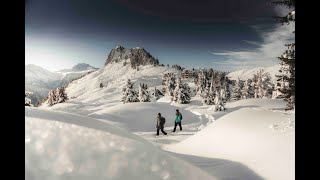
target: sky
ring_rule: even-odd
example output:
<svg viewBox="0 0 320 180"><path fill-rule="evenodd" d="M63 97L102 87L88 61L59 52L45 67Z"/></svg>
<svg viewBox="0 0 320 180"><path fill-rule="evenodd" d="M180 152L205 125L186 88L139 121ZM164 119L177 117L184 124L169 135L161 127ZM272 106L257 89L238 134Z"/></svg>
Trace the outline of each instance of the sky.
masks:
<svg viewBox="0 0 320 180"><path fill-rule="evenodd" d="M259 67L271 66L279 63L277 57L281 55L285 48L284 44L294 41L294 24L282 25L276 22L271 16L282 15L290 10L273 6L269 0L171 0L152 1L148 0L25 0L25 64L34 64L52 71L70 68L78 63L86 63L99 68L103 67L108 55L112 48L120 45L126 48L142 47L164 64L178 64L185 68L209 67L218 70L229 71Z"/></svg>

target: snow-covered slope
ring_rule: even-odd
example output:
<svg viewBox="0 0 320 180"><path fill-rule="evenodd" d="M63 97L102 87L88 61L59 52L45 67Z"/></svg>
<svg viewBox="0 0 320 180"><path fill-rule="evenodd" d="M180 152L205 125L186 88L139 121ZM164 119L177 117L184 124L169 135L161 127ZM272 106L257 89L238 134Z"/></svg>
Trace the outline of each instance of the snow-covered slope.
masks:
<svg viewBox="0 0 320 180"><path fill-rule="evenodd" d="M284 103L279 100L267 99L248 99L235 102L228 107L238 107L239 109L225 115L218 119L196 134L177 144L169 145L165 146L164 149L174 152L204 157L226 159L238 162L247 166L265 179L275 180L294 179L295 169L295 115L284 111Z"/></svg>
<svg viewBox="0 0 320 180"><path fill-rule="evenodd" d="M162 116L166 118L166 127L174 125L175 111L178 108L167 103L163 103L149 102L142 103L138 102L139 103L134 103L120 104L111 106L107 104L104 106L99 105L95 106L79 106L76 108L72 108L72 103L68 104L69 103L58 104L49 109L52 109L62 111L68 111L69 108L71 113L77 113L72 109L85 109L89 113L84 115L99 119L107 119L114 122L120 123L126 128L130 131L135 132L151 132L155 131L156 119L158 113L161 113ZM183 125L194 123L198 123L198 126L200 126L200 116L196 115L189 111L183 110L185 109L180 109L180 111L183 115Z"/></svg>
<svg viewBox="0 0 320 180"><path fill-rule="evenodd" d="M33 104L47 95L49 91L50 90L57 87L59 83L62 76L61 74L53 72L51 72L41 67L31 64L25 66L25 91L29 91L33 92L33 94L29 96Z"/></svg>
<svg viewBox="0 0 320 180"><path fill-rule="evenodd" d="M33 92L33 93L30 97L32 101L33 105L34 104L38 101L47 96L49 91L58 87L64 86L65 84L74 79L78 78L96 70L96 69L89 65L80 63L69 70L64 70L61 72L52 72L45 69L41 67L31 64L25 66L25 90Z"/></svg>
<svg viewBox="0 0 320 180"><path fill-rule="evenodd" d="M114 101L120 102L122 95L122 90L128 79L132 79L131 80L134 84L134 89L138 90L138 86L140 83L144 83L148 85L150 91L156 86L159 90L162 86L162 75L168 72L179 73L175 69L167 67L159 66L148 65L144 66L139 66L139 70L133 69L129 63L124 66L123 63L118 63L114 62L108 64L103 68L69 84L66 90L69 97L73 97L78 98L76 101L98 103ZM100 89L100 83L103 83L104 87Z"/></svg>
<svg viewBox="0 0 320 180"><path fill-rule="evenodd" d="M78 63L78 64L74 66L70 69L64 69L56 72L63 75L62 76L60 79L60 81L58 85L59 86L63 86L67 84L69 82L73 80L88 74L94 71L98 70L98 68L96 68L88 64L84 63Z"/></svg>
<svg viewBox="0 0 320 180"><path fill-rule="evenodd" d="M48 83L59 80L61 78L61 74L53 72L51 72L39 66L33 65L34 64L29 64L25 66L25 81L28 82L41 82Z"/></svg>
<svg viewBox="0 0 320 180"><path fill-rule="evenodd" d="M25 176L27 180L34 180L53 179L68 180L72 179L83 180L106 180L110 179L115 180L124 180L133 179L148 180L152 179L157 180L189 180L200 179L207 180L216 179L204 171L157 148L147 141L122 129L96 119L66 113L44 110L33 108L26 108L25 115Z"/></svg>
<svg viewBox="0 0 320 180"><path fill-rule="evenodd" d="M269 67L261 68L248 69L235 71L228 74L227 76L232 80L237 80L238 78L238 77L242 80L246 80L250 78L253 78L253 75L257 73L260 69L262 69L266 72L270 73L271 78L273 82L276 82L276 78L275 75L278 74L279 74L280 65L279 64L274 66Z"/></svg>

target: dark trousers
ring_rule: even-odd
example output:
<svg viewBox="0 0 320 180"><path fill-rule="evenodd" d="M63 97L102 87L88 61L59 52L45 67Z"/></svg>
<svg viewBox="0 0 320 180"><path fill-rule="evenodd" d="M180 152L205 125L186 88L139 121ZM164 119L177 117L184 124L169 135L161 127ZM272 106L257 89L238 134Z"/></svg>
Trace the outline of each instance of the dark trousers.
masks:
<svg viewBox="0 0 320 180"><path fill-rule="evenodd" d="M165 136L167 134L164 130L163 128L157 128L157 135L159 135L159 130L161 130L161 131Z"/></svg>
<svg viewBox="0 0 320 180"><path fill-rule="evenodd" d="M173 132L177 131L176 130L177 125L181 126L180 127L180 131L182 131L181 121L177 123L176 121L175 124Z"/></svg>

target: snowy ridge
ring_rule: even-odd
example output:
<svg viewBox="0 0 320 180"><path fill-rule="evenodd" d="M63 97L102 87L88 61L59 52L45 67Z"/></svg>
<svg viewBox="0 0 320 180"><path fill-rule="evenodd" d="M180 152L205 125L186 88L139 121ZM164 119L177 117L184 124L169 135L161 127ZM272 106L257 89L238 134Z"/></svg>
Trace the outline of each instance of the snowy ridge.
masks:
<svg viewBox="0 0 320 180"><path fill-rule="evenodd" d="M32 64L29 64L25 66L25 81L29 83L34 82L46 82L46 83L59 80L61 76L61 74L53 72L51 72L43 68Z"/></svg>
<svg viewBox="0 0 320 180"><path fill-rule="evenodd" d="M238 78L238 77L242 80L246 80L250 78L253 78L253 75L257 73L260 69L262 69L266 72L270 73L271 79L274 82L276 82L276 78L275 75L278 74L279 74L280 65L279 64L274 66L269 67L249 69L244 70L240 70L232 72L227 75L231 80L237 80Z"/></svg>
<svg viewBox="0 0 320 180"><path fill-rule="evenodd" d="M116 99L120 103L122 95L122 88L126 85L127 79L131 79L134 84L134 89L137 90L140 83L144 83L148 85L148 91L153 90L155 86L159 89L161 88L162 80L162 76L164 73L171 72L178 73L175 69L166 67L149 65L143 66L139 66L139 71L136 69L134 69L128 64L124 66L122 63L111 63L103 68L84 77L69 84L70 85L66 88L69 97L74 97L78 98L83 102L104 102L106 99L103 97L108 97L108 99ZM100 83L104 84L104 88L100 88Z"/></svg>
<svg viewBox="0 0 320 180"><path fill-rule="evenodd" d="M91 71L99 69L97 68L96 68L88 64L84 63L79 63L77 64L70 69L64 69L57 71L58 73L69 72L74 72L87 71Z"/></svg>
<svg viewBox="0 0 320 180"><path fill-rule="evenodd" d="M159 63L152 55L143 48L138 47L134 48L130 48L128 49L121 46L117 46L117 47L111 50L105 63L105 65L107 65L114 62L118 63L121 62L121 63L128 60L132 67L135 68L138 66L143 65L158 65Z"/></svg>

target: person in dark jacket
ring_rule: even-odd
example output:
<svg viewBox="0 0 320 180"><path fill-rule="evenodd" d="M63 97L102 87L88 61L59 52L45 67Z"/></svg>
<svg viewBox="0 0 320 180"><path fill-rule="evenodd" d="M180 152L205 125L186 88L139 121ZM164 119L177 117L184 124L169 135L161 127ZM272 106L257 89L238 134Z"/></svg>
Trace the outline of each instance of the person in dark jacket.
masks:
<svg viewBox="0 0 320 180"><path fill-rule="evenodd" d="M176 126L179 125L180 127L180 131L182 131L181 120L182 115L181 114L179 111L179 108L178 110L177 108L176 113L174 124L175 123L173 132L177 131L176 130Z"/></svg>
<svg viewBox="0 0 320 180"><path fill-rule="evenodd" d="M164 130L165 119L161 116L161 113L158 113L157 120L157 127L156 125L157 129L157 137L159 134L159 130L161 130L161 131L164 135L168 135L167 134Z"/></svg>

